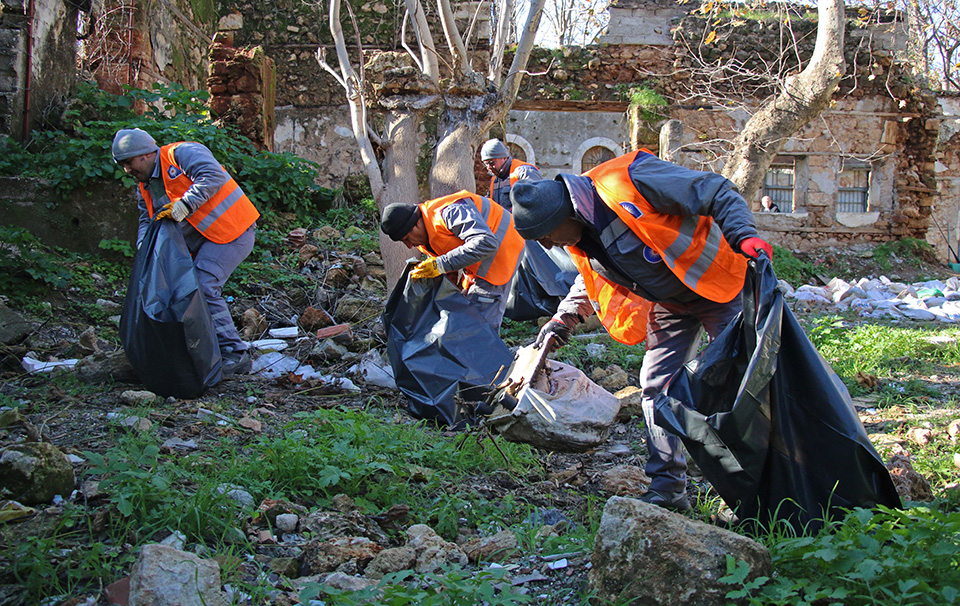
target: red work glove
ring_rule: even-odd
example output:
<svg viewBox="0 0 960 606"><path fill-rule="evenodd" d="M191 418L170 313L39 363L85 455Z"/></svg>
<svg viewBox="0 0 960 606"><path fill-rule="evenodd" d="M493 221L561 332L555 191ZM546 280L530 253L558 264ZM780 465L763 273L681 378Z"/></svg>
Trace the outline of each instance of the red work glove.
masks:
<svg viewBox="0 0 960 606"><path fill-rule="evenodd" d="M772 260L773 253L771 245L765 241L757 237L749 237L740 242L740 248L743 253L752 258L758 258L759 254L761 251L765 252L768 258Z"/></svg>

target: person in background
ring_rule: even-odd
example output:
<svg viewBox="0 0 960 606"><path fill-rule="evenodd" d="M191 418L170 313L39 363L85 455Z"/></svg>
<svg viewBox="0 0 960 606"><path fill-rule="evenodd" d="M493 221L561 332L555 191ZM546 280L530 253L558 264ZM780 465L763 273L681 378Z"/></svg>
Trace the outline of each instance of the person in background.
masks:
<svg viewBox="0 0 960 606"><path fill-rule="evenodd" d="M761 212L768 212L779 213L780 209L778 205L772 201L771 196L763 196L761 199L761 205L762 207Z"/></svg>
<svg viewBox="0 0 960 606"><path fill-rule="evenodd" d="M401 241L409 248L417 248L428 256L409 273L411 279L427 279L454 272L460 272L459 286L484 319L495 331L499 330L506 307L508 290L524 246L524 241L514 228L512 216L499 205L488 198L464 191L418 204L391 203L384 209L381 220L381 230L394 241Z"/></svg>
<svg viewBox="0 0 960 606"><path fill-rule="evenodd" d="M223 285L238 266L250 253L254 244L256 224L259 213L236 182L204 145L193 142L180 142L159 146L151 135L139 128L118 130L112 144L112 156L125 172L139 182L137 197L140 214L137 244L138 249L151 221L167 219L177 223L193 258L200 287L212 317L222 360L221 368L224 376L250 371L251 363L247 345L239 335L222 294Z"/></svg>
<svg viewBox="0 0 960 606"><path fill-rule="evenodd" d="M482 146L480 152L481 161L491 177L489 192L489 197L509 211L511 210L510 189L520 179L538 181L542 179L540 172L534 165L512 158L506 146L496 138L486 141Z"/></svg>
<svg viewBox="0 0 960 606"><path fill-rule="evenodd" d="M698 352L701 328L713 339L739 313L748 257L757 257L761 251L772 257L772 247L758 237L751 210L732 182L714 173L695 171L663 161L644 149L607 161L581 176L562 174L552 181L518 182L512 190L514 220L519 234L527 240L535 240L548 249L554 246L567 247L580 273L552 319L542 327L536 343L543 344L551 337L558 346L568 341L572 328L596 312L612 337L626 344L647 343L640 376L649 457L645 470L652 483L640 500L682 512L691 508L686 492L686 464L678 437L668 435L654 423L654 397L665 388L671 377Z"/></svg>

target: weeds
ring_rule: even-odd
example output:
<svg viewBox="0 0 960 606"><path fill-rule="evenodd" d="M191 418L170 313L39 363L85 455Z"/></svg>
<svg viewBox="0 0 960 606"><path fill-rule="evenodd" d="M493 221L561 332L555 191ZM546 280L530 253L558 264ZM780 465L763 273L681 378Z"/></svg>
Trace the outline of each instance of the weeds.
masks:
<svg viewBox="0 0 960 606"><path fill-rule="evenodd" d="M813 537L760 537L770 550L777 575L770 578L762 577L748 583L746 565L728 560L728 574L721 581L739 587L726 595L732 599L745 599L750 605L785 605L842 604L846 606L881 604L942 605L957 603L960 587L960 513L944 514L924 508L901 511L880 506L876 512L857 508L841 520L830 523Z"/></svg>

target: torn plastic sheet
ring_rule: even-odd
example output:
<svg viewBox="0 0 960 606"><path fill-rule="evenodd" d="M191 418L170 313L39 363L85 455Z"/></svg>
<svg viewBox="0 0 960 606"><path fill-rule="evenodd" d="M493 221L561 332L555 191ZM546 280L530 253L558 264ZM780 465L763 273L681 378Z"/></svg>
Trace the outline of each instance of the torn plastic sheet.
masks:
<svg viewBox="0 0 960 606"><path fill-rule="evenodd" d="M356 392L361 391L350 379L342 377L336 377L324 374L316 370L312 365L302 364L295 358L274 351L270 351L260 356L253 361L251 372L268 379L276 379L291 374L299 376L302 381L315 380L335 386L345 391Z"/></svg>
<svg viewBox="0 0 960 606"><path fill-rule="evenodd" d="M842 515L841 508L887 506L900 509L901 503L884 463L870 442L844 384L812 345L783 299L769 260L764 256L751 265L743 292L744 311L694 360L685 365L655 401L657 424L680 437L706 478L742 521L755 520L763 527L775 519L787 521L799 532L814 532L821 527L825 512L835 517Z"/></svg>
<svg viewBox="0 0 960 606"><path fill-rule="evenodd" d="M29 374L44 373L51 372L58 369L72 369L78 363L79 359L72 359L56 361L44 361L38 360L29 356L24 356L21 361L21 365Z"/></svg>
<svg viewBox="0 0 960 606"><path fill-rule="evenodd" d="M616 397L592 381L579 369L557 361L541 359L546 353L531 345L519 349L505 381L497 385L499 391L492 398L497 405L483 422L512 442L528 443L537 447L560 452L583 452L604 443L620 409L620 402Z"/></svg>
<svg viewBox="0 0 960 606"><path fill-rule="evenodd" d="M469 417L455 402L455 395L470 402L482 399L482 392L489 387L499 370L512 362L513 355L497 334L453 283L444 277L424 280L411 280L407 277L411 266L409 264L387 302L382 318L387 335L387 352L398 388L408 397L409 410L416 418L433 419L452 426L459 425Z"/></svg>
<svg viewBox="0 0 960 606"><path fill-rule="evenodd" d="M149 390L160 395L187 398L197 398L206 388L219 382L221 378L221 357L212 318L200 288L192 258L177 224L171 220L151 221L135 258L127 293L123 306L120 327L121 342L128 358L138 377Z"/></svg>

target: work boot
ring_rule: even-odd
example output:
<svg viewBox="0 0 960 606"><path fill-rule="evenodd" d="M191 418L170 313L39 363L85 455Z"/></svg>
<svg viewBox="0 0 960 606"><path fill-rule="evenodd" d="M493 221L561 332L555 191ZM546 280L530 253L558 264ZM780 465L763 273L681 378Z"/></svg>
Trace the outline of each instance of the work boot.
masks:
<svg viewBox="0 0 960 606"><path fill-rule="evenodd" d="M231 352L228 354L222 354L221 370L224 377L231 376L237 374L244 374L249 373L252 367L252 362L247 350L240 352Z"/></svg>
<svg viewBox="0 0 960 606"><path fill-rule="evenodd" d="M686 492L675 493L653 490L649 490L639 498L641 501L678 512L688 512L691 508Z"/></svg>

